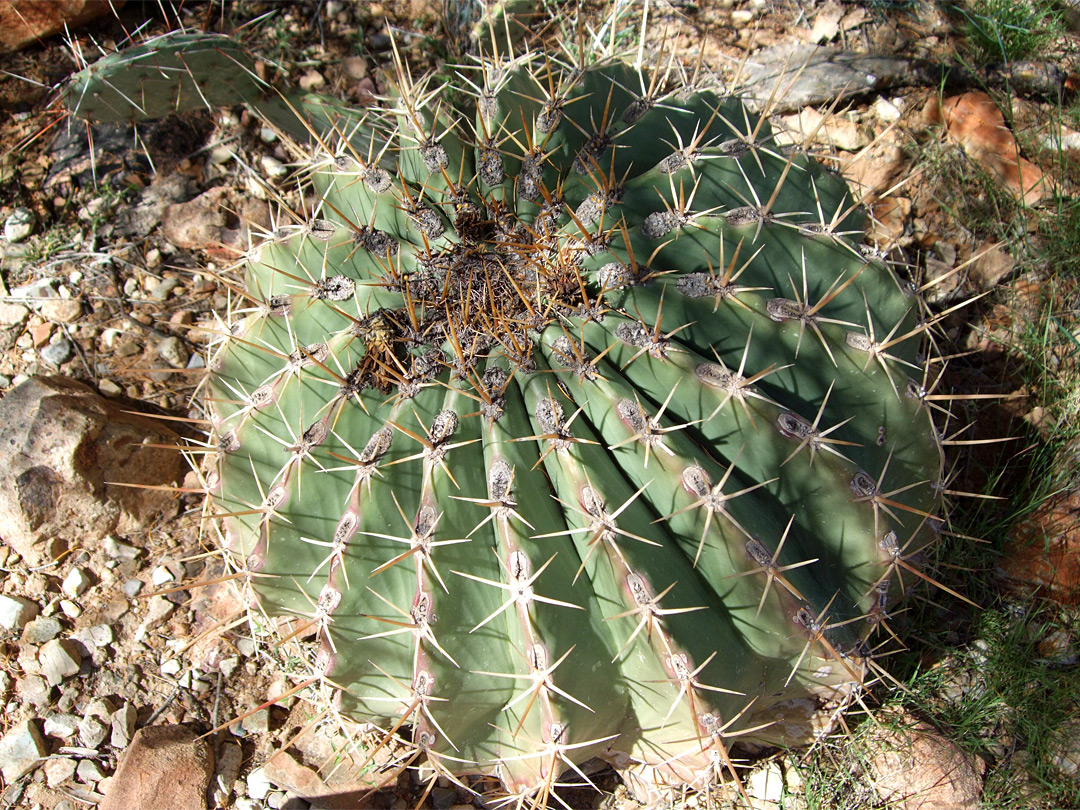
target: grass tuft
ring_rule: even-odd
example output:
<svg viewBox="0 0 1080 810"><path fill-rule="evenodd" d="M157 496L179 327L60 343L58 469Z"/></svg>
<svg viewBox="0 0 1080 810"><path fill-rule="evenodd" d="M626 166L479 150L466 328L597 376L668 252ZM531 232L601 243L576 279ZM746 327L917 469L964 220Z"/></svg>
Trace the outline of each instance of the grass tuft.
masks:
<svg viewBox="0 0 1080 810"><path fill-rule="evenodd" d="M1052 40L1063 32L1063 24L1060 15L1047 0L975 0L966 8L958 9L965 19L965 32L974 57L979 63L1002 62L1009 63L1039 55Z"/></svg>

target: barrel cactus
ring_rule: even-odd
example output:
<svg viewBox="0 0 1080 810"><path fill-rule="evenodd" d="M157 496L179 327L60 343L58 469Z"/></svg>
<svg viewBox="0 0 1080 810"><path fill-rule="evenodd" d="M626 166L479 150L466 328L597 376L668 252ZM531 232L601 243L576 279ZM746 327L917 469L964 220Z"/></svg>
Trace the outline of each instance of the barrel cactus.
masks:
<svg viewBox="0 0 1080 810"><path fill-rule="evenodd" d="M493 774L511 796L542 795L597 756L656 785L703 785L734 770L729 749L738 743L799 744L824 728L814 710L849 703L872 671L883 624L919 570L910 558L933 541L941 510L943 453L925 398L921 303L882 256L862 243L864 221L843 181L800 150L775 146L767 123L706 82L682 80L666 54L655 71L608 56L591 60L533 52L484 56L460 71L457 94L411 74L398 57L390 95L379 106L349 111L330 99L268 92L248 74L245 102L304 145L305 210L281 213L278 228L244 257L236 305L213 349L205 391L215 460L207 482L219 535L259 610L316 631L321 648L312 675L333 694L332 709L410 743L438 775ZM140 70L158 77L153 46L133 58L90 67L72 84L83 115L123 108L122 117L141 117ZM175 57L193 77L174 98L211 97L220 66L201 67L202 53L226 53L237 74L248 64L224 40L185 34Z"/></svg>

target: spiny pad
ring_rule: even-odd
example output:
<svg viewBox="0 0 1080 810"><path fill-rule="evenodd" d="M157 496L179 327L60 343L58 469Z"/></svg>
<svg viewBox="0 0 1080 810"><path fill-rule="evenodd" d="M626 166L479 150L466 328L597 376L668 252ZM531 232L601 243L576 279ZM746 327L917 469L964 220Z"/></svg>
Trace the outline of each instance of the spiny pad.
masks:
<svg viewBox="0 0 1080 810"><path fill-rule="evenodd" d="M231 37L179 30L150 39L135 47L106 55L73 77L63 90L63 102L72 113L89 121L119 123L159 118L172 114L215 106L230 106L252 99L268 86L256 77L252 56Z"/></svg>

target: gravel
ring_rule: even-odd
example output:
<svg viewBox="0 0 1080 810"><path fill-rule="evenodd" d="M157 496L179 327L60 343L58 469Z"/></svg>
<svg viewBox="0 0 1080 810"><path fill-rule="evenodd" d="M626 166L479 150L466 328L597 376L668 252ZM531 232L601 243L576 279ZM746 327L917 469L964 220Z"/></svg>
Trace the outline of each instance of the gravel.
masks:
<svg viewBox="0 0 1080 810"><path fill-rule="evenodd" d="M76 644L67 639L52 639L44 644L40 649L38 657L42 675L50 686L57 686L65 679L78 673L81 665L82 656Z"/></svg>
<svg viewBox="0 0 1080 810"><path fill-rule="evenodd" d="M54 788L58 787L68 780L73 778L77 769L77 762L73 758L63 757L51 758L45 763L44 768L47 783L49 787Z"/></svg>
<svg viewBox="0 0 1080 810"><path fill-rule="evenodd" d="M80 721L78 738L81 745L87 748L97 749L111 733L111 727L104 724L98 717L92 716L86 716Z"/></svg>
<svg viewBox="0 0 1080 810"><path fill-rule="evenodd" d="M6 596L0 595L0 628L9 631L23 628L26 624L37 616L39 612L39 608L37 604L28 599L16 596Z"/></svg>
<svg viewBox="0 0 1080 810"><path fill-rule="evenodd" d="M43 644L57 637L60 633L62 628L58 619L51 617L41 617L33 620L26 624L21 640L25 644L36 645Z"/></svg>
<svg viewBox="0 0 1080 810"><path fill-rule="evenodd" d="M91 580L86 571L81 568L75 567L70 571L63 581L61 589L65 594L74 599L82 595L91 586Z"/></svg>
<svg viewBox="0 0 1080 810"><path fill-rule="evenodd" d="M24 241L33 233L37 223L37 216L31 209L24 207L19 207L5 220L3 230L5 240L12 244Z"/></svg>
<svg viewBox="0 0 1080 810"><path fill-rule="evenodd" d="M59 367L71 359L74 353L74 348L71 342L65 336L61 335L40 350L40 357L42 361L54 367Z"/></svg>
<svg viewBox="0 0 1080 810"><path fill-rule="evenodd" d="M45 742L36 720L25 720L14 725L0 740L0 770L6 783L10 784L37 766L41 760L47 753Z"/></svg>
<svg viewBox="0 0 1080 810"><path fill-rule="evenodd" d="M77 733L79 727L80 719L77 715L62 713L54 713L46 717L44 723L44 732L47 736L56 737L63 739L73 738Z"/></svg>
<svg viewBox="0 0 1080 810"><path fill-rule="evenodd" d="M110 745L117 750L121 750L127 746L134 732L137 718L137 711L135 705L129 702L112 714L111 719L111 730Z"/></svg>

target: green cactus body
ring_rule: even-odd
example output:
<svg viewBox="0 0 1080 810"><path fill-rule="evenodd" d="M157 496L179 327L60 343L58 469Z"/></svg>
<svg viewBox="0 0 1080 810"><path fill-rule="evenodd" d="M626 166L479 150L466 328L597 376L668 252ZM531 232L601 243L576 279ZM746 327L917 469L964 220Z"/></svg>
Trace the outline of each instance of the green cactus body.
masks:
<svg viewBox="0 0 1080 810"><path fill-rule="evenodd" d="M264 84L256 77L253 59L243 47L230 37L197 32L179 31L152 38L137 46L107 55L74 76L64 89L62 99L67 108L76 116L95 122L125 122L158 118L171 114L214 106L234 105L251 99Z"/></svg>
<svg viewBox="0 0 1080 810"><path fill-rule="evenodd" d="M921 388L919 304L884 261L860 247L861 221L842 182L799 151L782 152L739 102L706 89L658 89L648 75L614 60L587 67L523 57L482 62L469 111L451 109L426 85L399 78L394 105L321 132L308 177L320 203L306 224L281 228L245 260L246 303L212 357L208 402L220 457L209 485L228 549L266 612L317 624L322 650L315 672L336 687L339 712L410 736L438 773L495 773L512 795L543 791L591 757L648 770L657 783L702 785L728 764L727 747L737 741L789 744L805 741L807 706L847 700L865 673L874 631L901 592L901 562L932 540L941 498L942 452Z"/></svg>

